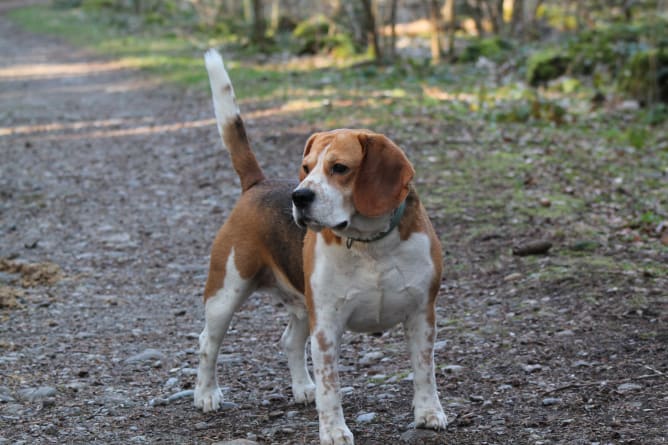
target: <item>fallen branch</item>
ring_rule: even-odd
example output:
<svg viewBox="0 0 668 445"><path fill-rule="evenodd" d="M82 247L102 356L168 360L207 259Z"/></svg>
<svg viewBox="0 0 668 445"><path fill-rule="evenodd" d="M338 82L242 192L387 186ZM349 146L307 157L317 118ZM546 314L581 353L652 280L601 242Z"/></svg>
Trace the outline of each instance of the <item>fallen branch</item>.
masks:
<svg viewBox="0 0 668 445"><path fill-rule="evenodd" d="M548 395L574 388L582 388L596 386L605 386L610 384L617 385L630 382L654 378L664 377L664 378L668 377L665 373L646 366L645 367L653 371L655 373L626 378L624 379L607 381L603 380L595 382L588 382L572 383L543 392L543 395Z"/></svg>

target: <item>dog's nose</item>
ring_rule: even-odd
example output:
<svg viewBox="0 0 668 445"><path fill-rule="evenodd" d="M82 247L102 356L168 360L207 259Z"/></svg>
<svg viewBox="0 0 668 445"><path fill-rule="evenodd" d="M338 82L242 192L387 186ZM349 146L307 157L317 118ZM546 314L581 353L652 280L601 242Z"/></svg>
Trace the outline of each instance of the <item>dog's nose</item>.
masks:
<svg viewBox="0 0 668 445"><path fill-rule="evenodd" d="M300 209L304 209L305 208L314 201L315 197L315 193L311 190L307 188L299 189L292 192L292 200L295 206Z"/></svg>

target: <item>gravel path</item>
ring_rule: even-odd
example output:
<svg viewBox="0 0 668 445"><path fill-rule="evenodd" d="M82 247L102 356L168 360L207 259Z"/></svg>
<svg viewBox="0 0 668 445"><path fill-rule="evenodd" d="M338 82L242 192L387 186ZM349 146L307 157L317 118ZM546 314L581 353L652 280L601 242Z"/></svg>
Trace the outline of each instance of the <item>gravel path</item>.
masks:
<svg viewBox="0 0 668 445"><path fill-rule="evenodd" d="M231 409L205 416L193 408L191 392L195 378L197 337L204 321L200 295L205 282L210 242L239 193L238 182L216 135L208 92L184 90L162 84L115 61L104 59L55 40L25 32L0 18L0 444L213 443L238 439L265 444L316 443L317 419L314 407L292 404L286 361L277 345L288 313L265 295L253 296L234 320L219 359L220 382ZM499 253L512 242L507 227L491 238L471 237L465 230L466 221L449 216L436 218L437 228L447 241L446 261L499 260L498 271L454 272L448 267L438 309L440 330L436 351L441 399L452 424L441 434L412 430L410 368L399 327L381 336L345 335L341 358L344 410L358 444L657 444L664 444L666 403L666 338L665 277L639 272L600 275L579 273L546 284L530 278L531 266ZM288 176L296 171L304 141L314 129L290 115L258 113L246 123L258 157L268 176ZM642 310L629 311L625 298L641 291L648 297ZM243 111L269 109L268 104L244 104ZM563 261L558 255L543 261Z"/></svg>

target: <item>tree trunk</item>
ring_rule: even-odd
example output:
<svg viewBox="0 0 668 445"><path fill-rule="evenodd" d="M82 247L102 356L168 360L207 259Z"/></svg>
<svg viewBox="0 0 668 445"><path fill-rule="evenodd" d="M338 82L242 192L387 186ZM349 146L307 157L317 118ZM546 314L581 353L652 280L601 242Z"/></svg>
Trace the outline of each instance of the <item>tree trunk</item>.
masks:
<svg viewBox="0 0 668 445"><path fill-rule="evenodd" d="M281 7L280 9L281 4L281 0L272 0L271 8L270 23L270 29L273 34L277 33L280 25Z"/></svg>
<svg viewBox="0 0 668 445"><path fill-rule="evenodd" d="M367 42L370 42L374 52L374 58L377 63L382 62L382 53L379 42L378 32L376 26L376 21L372 6L371 0L361 0L365 16L365 28L364 30L367 36Z"/></svg>
<svg viewBox="0 0 668 445"><path fill-rule="evenodd" d="M483 0L474 0L468 2L472 10L473 19L475 24L477 33L479 37L483 37L485 34L483 23L483 13L482 4Z"/></svg>
<svg viewBox="0 0 668 445"><path fill-rule="evenodd" d="M442 19L438 0L428 0L428 4L431 27L431 43L430 41L432 63L440 63L442 54L443 52L441 42L441 29Z"/></svg>
<svg viewBox="0 0 668 445"><path fill-rule="evenodd" d="M524 0L513 0L512 9L512 14L510 26L510 34L514 36L519 36L522 40L524 33L523 19L524 15Z"/></svg>
<svg viewBox="0 0 668 445"><path fill-rule="evenodd" d="M391 0L390 11L390 26L391 28L390 47L389 49L392 60L396 60L396 43L397 39L396 28L396 24L397 6L398 0Z"/></svg>
<svg viewBox="0 0 668 445"><path fill-rule="evenodd" d="M263 0L252 0L252 23L251 42L260 46L264 45L265 41L266 26L266 22L264 18L263 7Z"/></svg>
<svg viewBox="0 0 668 445"><path fill-rule="evenodd" d="M451 60L454 58L455 50L456 17L455 0L446 0L444 8L445 21L448 23L448 56Z"/></svg>

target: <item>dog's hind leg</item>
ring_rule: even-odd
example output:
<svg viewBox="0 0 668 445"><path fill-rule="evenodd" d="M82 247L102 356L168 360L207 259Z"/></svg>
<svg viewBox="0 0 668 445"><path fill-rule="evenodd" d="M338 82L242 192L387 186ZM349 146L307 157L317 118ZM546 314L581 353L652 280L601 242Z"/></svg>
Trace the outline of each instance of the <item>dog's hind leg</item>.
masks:
<svg viewBox="0 0 668 445"><path fill-rule="evenodd" d="M243 279L237 270L234 261L234 253L233 249L228 257L225 273L224 285L214 294L207 299L205 305L205 327L199 338L199 363L196 387L194 393L194 405L205 412L214 411L220 407L223 401L223 397L218 385L216 373L217 359L220 346L231 321L233 314L245 300L254 291L254 281L250 279Z"/></svg>
<svg viewBox="0 0 668 445"><path fill-rule="evenodd" d="M313 402L315 398L315 386L306 367L306 351L305 347L309 336L309 330L308 319L304 315L301 319L295 314L291 314L291 318L281 338L281 343L285 354L287 358L292 381L292 389L295 402L300 403L306 403Z"/></svg>

